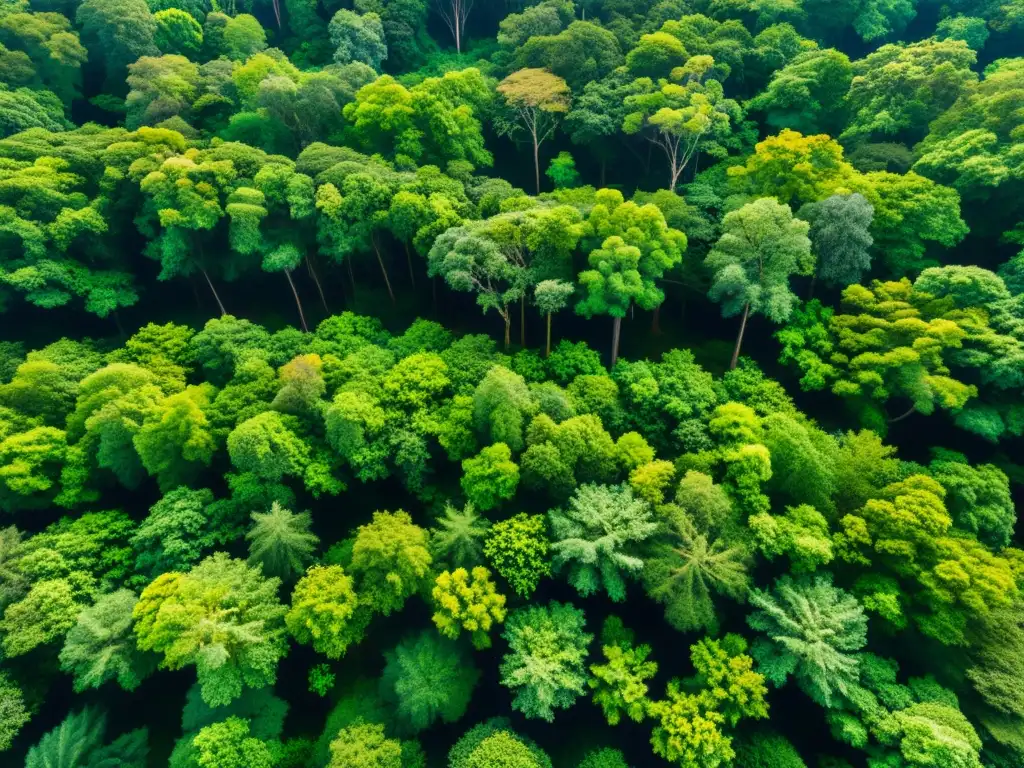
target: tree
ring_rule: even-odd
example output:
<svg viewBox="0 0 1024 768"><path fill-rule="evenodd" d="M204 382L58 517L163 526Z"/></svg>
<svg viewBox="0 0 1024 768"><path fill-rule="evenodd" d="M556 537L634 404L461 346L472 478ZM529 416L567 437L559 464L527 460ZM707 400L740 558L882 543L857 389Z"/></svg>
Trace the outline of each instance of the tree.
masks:
<svg viewBox="0 0 1024 768"><path fill-rule="evenodd" d="M546 69L558 76L563 77L574 91L582 90L589 82L601 79L617 69L624 62L620 45L613 32L599 24L585 20L573 21L563 30L553 33L533 34L522 44L516 53L517 63L523 66Z"/></svg>
<svg viewBox="0 0 1024 768"><path fill-rule="evenodd" d="M286 417L274 411L264 411L239 424L228 436L227 447L233 466L241 472L250 472L263 480L276 481L287 475L300 475L308 462L309 446L290 427Z"/></svg>
<svg viewBox="0 0 1024 768"><path fill-rule="evenodd" d="M514 611L508 618L503 636L509 644L510 650L504 657L500 670L502 684L516 692L511 707L528 717L554 721L554 709L569 708L586 689L585 659L592 636L584 632L585 620L583 612L568 604L552 602L545 606L534 605Z"/></svg>
<svg viewBox="0 0 1024 768"><path fill-rule="evenodd" d="M366 13L361 15L349 10L343 9L336 12L330 22L328 29L334 49L333 59L336 63L344 65L353 62L360 62L368 65L380 72L382 62L387 59L388 53L384 30L380 17L375 13Z"/></svg>
<svg viewBox="0 0 1024 768"><path fill-rule="evenodd" d="M793 744L784 737L771 730L762 730L754 733L747 738L738 740L735 747L737 763L750 768L806 768L806 764L802 759Z"/></svg>
<svg viewBox="0 0 1024 768"><path fill-rule="evenodd" d="M153 18L155 23L154 38L154 43L161 53L185 56L194 56L198 54L203 45L203 28L194 17L186 11L173 7L155 12Z"/></svg>
<svg viewBox="0 0 1024 768"><path fill-rule="evenodd" d="M503 96L510 115L498 127L499 132L513 137L524 130L532 143L536 186L536 192L540 195L540 172L539 147L555 130L563 115L569 111L571 92L564 79L543 69L525 68L512 73L498 84L497 90Z"/></svg>
<svg viewBox="0 0 1024 768"><path fill-rule="evenodd" d="M271 768L278 763L280 756L280 745L272 742L267 742L250 735L250 724L248 720L232 716L221 722L209 725L201 729L192 739L195 763L201 768Z"/></svg>
<svg viewBox="0 0 1024 768"><path fill-rule="evenodd" d="M146 768L148 755L148 734L145 728L125 734L108 744L103 744L106 728L106 715L98 710L87 707L80 711L69 714L59 725L46 733L35 746L29 749L25 762L26 768L47 768L51 766L70 766L117 765L126 768Z"/></svg>
<svg viewBox="0 0 1024 768"><path fill-rule="evenodd" d="M680 631L718 627L712 595L717 594L743 600L748 590L749 578L746 571L748 555L745 547L722 536L712 527L701 530L687 514L677 508L668 510L663 539L655 543L645 563L643 578L647 593L655 600L664 604L666 620Z"/></svg>
<svg viewBox="0 0 1024 768"><path fill-rule="evenodd" d="M650 738L654 753L685 768L702 768L730 764L735 756L731 739L722 732L724 717L714 708L708 697L690 694L682 690L677 679L668 684L665 700L653 702L650 707L650 715L657 723Z"/></svg>
<svg viewBox="0 0 1024 768"><path fill-rule="evenodd" d="M339 565L312 566L298 582L293 590L291 607L285 617L285 623L289 631L299 643L312 645L313 649L331 659L341 658L349 646L360 641L368 623L368 614L360 605L353 587L353 581Z"/></svg>
<svg viewBox="0 0 1024 768"><path fill-rule="evenodd" d="M83 605L77 601L72 585L65 579L44 579L33 584L23 599L6 607L0 622L0 632L3 636L0 646L8 658L21 656L39 647L58 642L75 624L76 618Z"/></svg>
<svg viewBox="0 0 1024 768"><path fill-rule="evenodd" d="M886 44L853 64L854 76L847 99L852 118L841 135L842 139L864 139L883 136L906 140L909 145L923 138L926 126L952 104L964 90L977 81L977 75L970 70L976 59L976 53L960 40L938 40L934 38L904 45Z"/></svg>
<svg viewBox="0 0 1024 768"><path fill-rule="evenodd" d="M206 489L194 491L182 485L169 492L151 507L147 517L138 527L132 537L131 543L136 555L134 570L144 584L162 573L187 570L201 559L205 551L212 549L216 543L224 541L224 532L212 524L206 509L214 502L213 493Z"/></svg>
<svg viewBox="0 0 1024 768"><path fill-rule="evenodd" d="M383 725L372 723L366 723L359 719L353 724L341 729L330 745L330 761L327 768L403 768L401 743L396 739L385 738Z"/></svg>
<svg viewBox="0 0 1024 768"><path fill-rule="evenodd" d="M11 680L6 673L0 673L0 752L9 749L18 733L29 720L31 716L26 708L21 689Z"/></svg>
<svg viewBox="0 0 1024 768"><path fill-rule="evenodd" d="M772 593L754 589L750 597L751 604L759 610L748 617L748 624L768 637L755 642L753 652L765 677L776 686L782 685L791 673L795 675L798 685L819 704L830 708L838 696L848 696L858 679L859 662L856 654L866 643L867 617L855 597L831 584L831 577L820 576L795 581L786 575L777 580Z"/></svg>
<svg viewBox="0 0 1024 768"><path fill-rule="evenodd" d="M461 53L462 41L466 22L476 0L434 0L433 7L440 16L454 38L457 53Z"/></svg>
<svg viewBox="0 0 1024 768"><path fill-rule="evenodd" d="M98 688L106 681L114 679L125 690L134 691L155 666L151 659L137 650L135 637L132 631L132 614L138 598L131 590L119 590L99 597L94 604L79 613L74 626L69 630L60 654L61 669L73 675L75 691L79 693L89 688Z"/></svg>
<svg viewBox="0 0 1024 768"><path fill-rule="evenodd" d="M628 486L611 487L588 484L578 488L566 509L554 509L549 514L552 537L553 568L556 572L569 565L568 581L584 598L604 589L613 601L620 602L626 598L625 574L636 575L643 569L643 560L635 554L639 546L659 529L649 505L644 501L634 497Z"/></svg>
<svg viewBox="0 0 1024 768"><path fill-rule="evenodd" d="M171 489L187 483L201 466L207 466L211 461L216 448L204 410L209 404L213 388L208 384L187 387L183 392L171 395L159 401L133 438L133 443L147 472L156 476L162 489Z"/></svg>
<svg viewBox="0 0 1024 768"><path fill-rule="evenodd" d="M463 460L462 464L463 472L461 486L471 504L484 511L495 508L504 500L511 499L515 494L519 481L519 467L512 459L511 451L505 443L497 443L482 449L477 456Z"/></svg>
<svg viewBox="0 0 1024 768"><path fill-rule="evenodd" d="M820 277L827 285L837 287L859 282L863 273L867 272L871 265L870 249L874 241L870 233L874 209L863 195L856 193L848 195L834 195L818 203L808 204L799 210L800 217L810 222L809 234L816 263L814 278Z"/></svg>
<svg viewBox="0 0 1024 768"><path fill-rule="evenodd" d="M371 523L358 527L354 540L350 570L356 578L361 598L374 610L387 615L401 608L407 598L425 586L432 560L428 547L429 537L428 532L412 523L411 517L404 510L395 512L375 512Z"/></svg>
<svg viewBox="0 0 1024 768"><path fill-rule="evenodd" d="M712 56L703 55L690 58L681 66L671 66L671 80L683 82L670 82L663 77L656 81L648 77L637 81L635 86L637 93L626 96L627 113L622 124L624 132L631 135L646 131L646 139L664 154L669 167L669 190L675 190L687 165L702 152L721 158L727 155L731 133L738 128L742 118L742 111L738 103L725 97L722 83L715 76L715 61ZM664 32L644 37L651 38L663 36L678 45L679 41ZM627 58L627 62L641 50L639 46Z"/></svg>
<svg viewBox="0 0 1024 768"><path fill-rule="evenodd" d="M655 282L681 261L687 242L685 234L668 226L661 210L652 204L640 206L633 202L626 202L618 190L599 190L588 220L588 237L583 243L592 249L588 256L589 269L579 273L578 280L584 294L576 307L576 312L589 318L596 314L607 314L613 316L613 338L610 365L613 369L617 360L621 320L634 302L644 309L656 309L664 299L664 294Z"/></svg>
<svg viewBox="0 0 1024 768"><path fill-rule="evenodd" d="M81 28L88 49L101 50L105 53L104 58L108 82L113 83L129 64L135 61L141 56L155 54L154 35L156 31L156 24L145 0L83 0L76 13L76 21Z"/></svg>
<svg viewBox="0 0 1024 768"><path fill-rule="evenodd" d="M727 214L723 222L723 233L705 260L705 264L714 274L709 296L714 301L722 303L723 316L730 317L742 312L742 319L729 370L735 369L739 356L747 319L750 313L763 314L775 322L783 322L791 315L796 299L789 286L791 274L809 272L812 267L808 223L793 218L790 208L770 198L762 198Z"/></svg>
<svg viewBox="0 0 1024 768"><path fill-rule="evenodd" d="M559 280L544 280L537 283L534 287L534 303L546 319L546 329L545 358L549 358L551 353L551 316L560 311L566 306L575 289L572 283Z"/></svg>
<svg viewBox="0 0 1024 768"><path fill-rule="evenodd" d="M422 731L438 720L449 724L459 720L466 712L480 673L458 646L430 632L423 632L403 641L385 655L386 662L381 681L381 689L385 697L395 701L398 718L414 732Z"/></svg>
<svg viewBox="0 0 1024 768"><path fill-rule="evenodd" d="M801 354L789 356L807 373L803 383L810 388L822 388L830 383L834 394L850 398L861 413L862 421L876 429L885 429L886 422L905 418L915 412L930 414L937 408L958 410L979 393L976 386L962 381L950 368L954 353L965 345L969 333L956 321L962 317L949 312L949 306L935 300L931 295L916 290L906 278L898 282L873 281L870 286L852 285L843 290L841 312L831 316L821 312L795 316L807 333L817 336L821 341ZM893 398L909 401L910 407L901 414L890 417L882 408Z"/></svg>
<svg viewBox="0 0 1024 768"><path fill-rule="evenodd" d="M168 54L158 57L142 57L128 66L129 73L127 81L131 89L126 100L126 126L134 129L144 125L153 125L177 116L183 119L189 115L191 106L198 96L200 81L199 67L182 55Z"/></svg>
<svg viewBox="0 0 1024 768"><path fill-rule="evenodd" d="M477 233L472 226L463 226L450 229L437 238L428 256L428 274L432 277L441 275L451 288L460 291L477 293L477 304L485 311L494 310L503 318L505 331L505 349L510 345L511 315L509 305L520 299L525 293L527 281L525 265L516 262L491 239L482 233Z"/></svg>
<svg viewBox="0 0 1024 768"><path fill-rule="evenodd" d="M307 564L311 559L320 539L309 530L312 522L309 513L295 514L274 501L269 513L252 513L253 525L246 534L250 548L249 565L261 564L264 574L288 580L304 572Z"/></svg>
<svg viewBox="0 0 1024 768"><path fill-rule="evenodd" d="M464 630L470 633L473 645L480 651L491 646L490 632L494 625L504 621L506 614L505 605L506 597L498 593L487 569L477 565L469 572L464 568L443 572L437 576L431 595L436 609L432 620L442 635L455 641Z"/></svg>
<svg viewBox="0 0 1024 768"><path fill-rule="evenodd" d="M795 573L815 571L819 566L827 565L834 557L827 519L811 505L803 504L796 507L787 508L785 515L771 515L767 513L759 513L751 516L748 521L757 541L758 547L770 560L781 555L789 556Z"/></svg>
<svg viewBox="0 0 1024 768"><path fill-rule="evenodd" d="M548 554L550 547L544 515L519 514L493 525L484 545L484 554L497 571L519 596L528 596L533 593L542 577L550 573Z"/></svg>
<svg viewBox="0 0 1024 768"><path fill-rule="evenodd" d="M610 748L601 748L587 753L576 768L628 768L624 755L619 750Z"/></svg>
<svg viewBox="0 0 1024 768"><path fill-rule="evenodd" d="M997 551L1010 545L1016 518L1015 509L1011 498L1009 480L1002 470L990 464L970 465L962 454L935 450L936 456L929 465L930 472L946 491L945 503L956 527L976 535L980 541Z"/></svg>
<svg viewBox="0 0 1024 768"><path fill-rule="evenodd" d="M832 48L803 51L774 73L768 85L762 92L746 103L747 109L764 113L766 123L776 129L791 129L807 135L822 133L837 133L841 130L845 99L853 77L853 69L847 55Z"/></svg>
<svg viewBox="0 0 1024 768"><path fill-rule="evenodd" d="M139 648L163 654L161 666L173 669L195 664L204 700L212 706L224 706L242 694L243 687L259 688L274 683L278 661L287 651L283 621L286 610L277 599L278 579L263 577L258 569L250 568L244 561L232 559L225 553L216 553L185 574L173 572L162 574L144 589L133 613Z"/></svg>
<svg viewBox="0 0 1024 768"><path fill-rule="evenodd" d="M602 651L604 663L589 665L591 676L588 681L594 703L600 706L609 725L617 725L624 714L635 722L640 722L646 717L649 704L647 680L656 676L658 666L656 662L647 660L652 648L646 644L633 646L633 633L622 626L621 620L613 616L605 620L601 636Z"/></svg>
<svg viewBox="0 0 1024 768"><path fill-rule="evenodd" d="M494 366L484 377L475 390L473 400L475 426L486 443L504 443L510 450L518 452L524 448L524 433L527 422L536 412L537 407L523 377L502 366Z"/></svg>
<svg viewBox="0 0 1024 768"><path fill-rule="evenodd" d="M484 542L488 534L490 525L488 521L475 512L474 506L468 502L461 511L446 501L443 517L438 518L436 527L430 529L430 550L435 562L445 562L456 568L471 568L482 562Z"/></svg>

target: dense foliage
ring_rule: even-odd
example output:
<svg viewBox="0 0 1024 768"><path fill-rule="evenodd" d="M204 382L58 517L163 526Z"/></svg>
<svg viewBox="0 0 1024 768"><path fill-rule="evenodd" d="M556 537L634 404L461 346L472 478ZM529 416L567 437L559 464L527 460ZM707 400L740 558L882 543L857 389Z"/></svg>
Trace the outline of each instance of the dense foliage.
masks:
<svg viewBox="0 0 1024 768"><path fill-rule="evenodd" d="M1024 764L1024 558L1015 509L1024 467L1024 225L1024 4L1010 1L822 0L324 0L6 0L0 17L0 516L0 763L71 768L612 768L672 764L685 768L1013 768Z"/></svg>

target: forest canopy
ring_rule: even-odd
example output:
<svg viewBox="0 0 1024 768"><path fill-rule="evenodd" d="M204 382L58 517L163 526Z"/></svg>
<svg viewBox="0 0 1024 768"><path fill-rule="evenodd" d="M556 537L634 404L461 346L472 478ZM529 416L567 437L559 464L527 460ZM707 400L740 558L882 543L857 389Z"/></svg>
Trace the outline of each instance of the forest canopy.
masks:
<svg viewBox="0 0 1024 768"><path fill-rule="evenodd" d="M1024 764L1024 553L1015 509L1024 474L1024 142L1024 5L1019 1L821 0L323 0L7 0L0 18L0 763L37 768L648 768L1016 768Z"/></svg>

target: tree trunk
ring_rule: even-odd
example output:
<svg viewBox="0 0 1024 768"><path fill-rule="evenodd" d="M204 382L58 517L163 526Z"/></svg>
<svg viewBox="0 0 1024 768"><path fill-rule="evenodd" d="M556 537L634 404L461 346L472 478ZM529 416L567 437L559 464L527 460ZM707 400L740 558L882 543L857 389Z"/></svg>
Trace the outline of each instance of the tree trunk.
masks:
<svg viewBox="0 0 1024 768"><path fill-rule="evenodd" d="M214 296L220 311L221 316L225 316L227 313L215 288L207 272L200 266L200 270L204 277L210 289Z"/></svg>
<svg viewBox="0 0 1024 768"><path fill-rule="evenodd" d="M520 345L522 349L526 349L525 336L525 297L523 296L520 300Z"/></svg>
<svg viewBox="0 0 1024 768"><path fill-rule="evenodd" d="M280 31L282 26L280 8L280 0L273 0L273 9L277 26Z"/></svg>
<svg viewBox="0 0 1024 768"><path fill-rule="evenodd" d="M118 312L115 308L112 312L112 318L118 331L120 338L123 340L126 336L124 329L119 318Z"/></svg>
<svg viewBox="0 0 1024 768"><path fill-rule="evenodd" d="M551 344L551 314L549 311L546 316L546 335L545 358L547 358L550 356Z"/></svg>
<svg viewBox="0 0 1024 768"><path fill-rule="evenodd" d="M354 278L354 272L352 267L351 254L343 258L346 263L348 272L350 279L350 283L354 301L356 296L356 282Z"/></svg>
<svg viewBox="0 0 1024 768"><path fill-rule="evenodd" d="M610 369L614 368L618 357L621 328L621 317L613 317L613 334Z"/></svg>
<svg viewBox="0 0 1024 768"><path fill-rule="evenodd" d="M404 244L408 267L411 284L415 289L416 283L414 274L413 263L409 246L406 241Z"/></svg>
<svg viewBox="0 0 1024 768"><path fill-rule="evenodd" d="M457 50L457 54L461 54L461 25L458 16L458 10L454 9L453 8L455 17L454 29L455 33L455 39Z"/></svg>
<svg viewBox="0 0 1024 768"><path fill-rule="evenodd" d="M654 335L661 335L662 331L660 327L660 313L661 305L658 305L654 310L652 319L651 332Z"/></svg>
<svg viewBox="0 0 1024 768"><path fill-rule="evenodd" d="M202 309L202 303L200 299L198 291L196 287L195 282L191 276L189 276L188 280L192 290L196 304L198 309Z"/></svg>
<svg viewBox="0 0 1024 768"><path fill-rule="evenodd" d="M887 419L887 423L896 423L905 419L911 415L916 411L916 405L912 405L910 409L895 418Z"/></svg>
<svg viewBox="0 0 1024 768"><path fill-rule="evenodd" d="M284 273L291 288L298 310L303 331L308 333L308 327L304 315L300 299L291 276L291 271L285 268Z"/></svg>
<svg viewBox="0 0 1024 768"><path fill-rule="evenodd" d="M745 305L740 328L730 365L730 370L734 370L736 368L745 330L746 325L749 313L749 302Z"/></svg>
<svg viewBox="0 0 1024 768"><path fill-rule="evenodd" d="M539 160L539 145L535 136L534 138L533 149L535 170L536 194L540 195L540 183Z"/></svg>
<svg viewBox="0 0 1024 768"><path fill-rule="evenodd" d="M307 255L305 260L310 274L317 288L325 312L329 317L330 311L327 305L323 289L316 272L310 259Z"/></svg>
<svg viewBox="0 0 1024 768"><path fill-rule="evenodd" d="M382 272L391 303L394 306L396 302L389 278L387 270L384 263L375 237L371 235L371 240L375 254Z"/></svg>
<svg viewBox="0 0 1024 768"><path fill-rule="evenodd" d="M506 311L503 317L504 321L504 348L507 352L510 346L510 333L511 315L506 306Z"/></svg>

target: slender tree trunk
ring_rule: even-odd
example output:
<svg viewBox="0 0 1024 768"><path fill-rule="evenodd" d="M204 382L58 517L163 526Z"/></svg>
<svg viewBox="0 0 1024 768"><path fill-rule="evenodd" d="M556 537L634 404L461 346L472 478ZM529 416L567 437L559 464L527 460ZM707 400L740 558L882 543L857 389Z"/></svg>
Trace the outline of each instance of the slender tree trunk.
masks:
<svg viewBox="0 0 1024 768"><path fill-rule="evenodd" d="M454 25L455 39L457 50L457 54L461 54L461 25L457 15L459 10L455 10L455 21Z"/></svg>
<svg viewBox="0 0 1024 768"><path fill-rule="evenodd" d="M407 262L411 284L415 289L416 283L413 266L413 262L411 257L411 253L407 242L404 243L405 252L407 257Z"/></svg>
<svg viewBox="0 0 1024 768"><path fill-rule="evenodd" d="M745 330L746 325L749 313L749 302L745 305L740 328L730 365L730 370L734 370L736 368Z"/></svg>
<svg viewBox="0 0 1024 768"><path fill-rule="evenodd" d="M506 309L504 317L504 349L508 350L510 346L510 335L511 315L506 306Z"/></svg>
<svg viewBox="0 0 1024 768"><path fill-rule="evenodd" d="M898 416L887 420L889 424L899 422L905 419L911 415L916 411L916 405L912 405L910 409Z"/></svg>
<svg viewBox="0 0 1024 768"><path fill-rule="evenodd" d="M202 309L202 303L200 299L198 291L196 287L195 282L191 276L189 276L188 280L192 290L196 304L198 309Z"/></svg>
<svg viewBox="0 0 1024 768"><path fill-rule="evenodd" d="M382 258L375 236L371 236L371 240L375 254L382 272L391 303L394 306L396 302L389 278L388 273Z"/></svg>
<svg viewBox="0 0 1024 768"><path fill-rule="evenodd" d="M654 310L652 319L651 332L654 335L661 335L662 331L660 327L660 313L661 305L658 305Z"/></svg>
<svg viewBox="0 0 1024 768"><path fill-rule="evenodd" d="M119 314L115 308L112 313L112 318L120 336L123 340L126 336L124 329L119 318Z"/></svg>
<svg viewBox="0 0 1024 768"><path fill-rule="evenodd" d="M546 358L550 357L551 343L551 314L549 311L546 316L546 334L545 357Z"/></svg>
<svg viewBox="0 0 1024 768"><path fill-rule="evenodd" d="M227 313L221 300L206 270L201 267L199 268L204 277L210 289L214 296L222 316L226 315Z"/></svg>
<svg viewBox="0 0 1024 768"><path fill-rule="evenodd" d="M609 369L614 368L618 357L621 329L621 317L613 317L613 335L612 342L611 361Z"/></svg>
<svg viewBox="0 0 1024 768"><path fill-rule="evenodd" d="M354 273L351 259L351 255L347 255L344 259L346 263L348 272L350 279L350 283L354 301L356 294L356 282L354 278Z"/></svg>
<svg viewBox="0 0 1024 768"><path fill-rule="evenodd" d="M284 272L296 302L303 331L308 332L308 327L304 315L300 299L291 276L291 271L285 268Z"/></svg>
<svg viewBox="0 0 1024 768"><path fill-rule="evenodd" d="M330 311L327 305L323 289L309 256L307 255L305 259L309 273L313 280L316 286L326 314L330 316Z"/></svg>
<svg viewBox="0 0 1024 768"><path fill-rule="evenodd" d="M536 189L536 193L540 195L540 182L539 159L539 145L534 134L533 146L533 150L535 170Z"/></svg>
<svg viewBox="0 0 1024 768"><path fill-rule="evenodd" d="M280 8L280 0L273 0L273 9L277 26L280 31L282 26Z"/></svg>
<svg viewBox="0 0 1024 768"><path fill-rule="evenodd" d="M525 297L523 296L520 300L520 346L524 349L526 348L525 337Z"/></svg>

